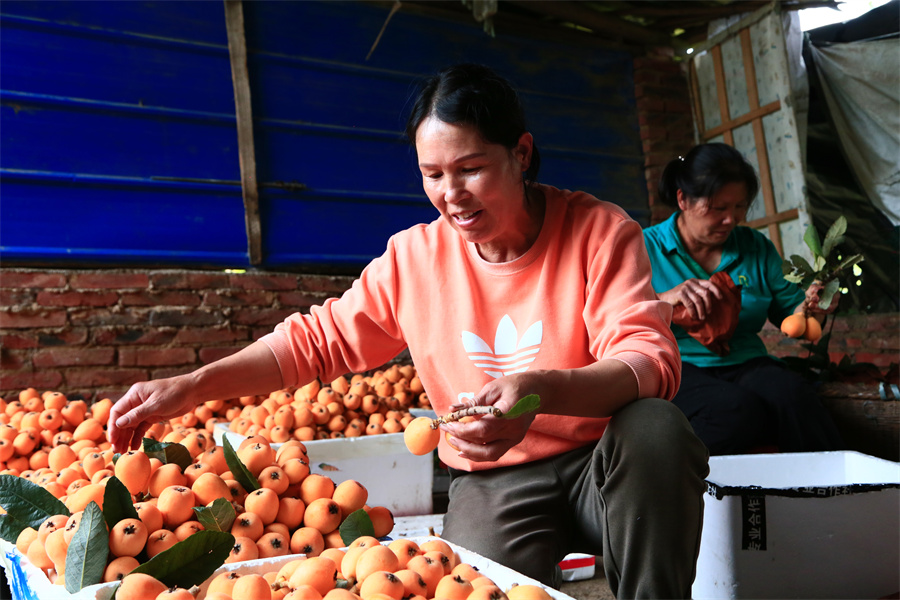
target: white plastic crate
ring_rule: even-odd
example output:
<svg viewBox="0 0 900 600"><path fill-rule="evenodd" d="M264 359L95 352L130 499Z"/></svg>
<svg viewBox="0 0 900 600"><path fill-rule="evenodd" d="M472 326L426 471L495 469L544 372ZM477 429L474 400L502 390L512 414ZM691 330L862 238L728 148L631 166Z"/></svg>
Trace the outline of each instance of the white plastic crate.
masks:
<svg viewBox="0 0 900 600"><path fill-rule="evenodd" d="M694 599L725 598L884 598L900 591L900 464L854 452L807 453L711 456L700 550L692 593Z"/></svg>
<svg viewBox="0 0 900 600"><path fill-rule="evenodd" d="M308 452L311 472L328 476L337 483L351 479L361 482L369 492L368 505L386 506L396 516L431 514L433 505L432 499L434 470L434 458L432 453L421 456L414 455L406 448L402 432L337 439L319 440L304 442ZM245 437L229 430L227 424L220 423L215 427L214 438L220 446L225 436L236 450ZM275 449L281 444L272 444Z"/></svg>

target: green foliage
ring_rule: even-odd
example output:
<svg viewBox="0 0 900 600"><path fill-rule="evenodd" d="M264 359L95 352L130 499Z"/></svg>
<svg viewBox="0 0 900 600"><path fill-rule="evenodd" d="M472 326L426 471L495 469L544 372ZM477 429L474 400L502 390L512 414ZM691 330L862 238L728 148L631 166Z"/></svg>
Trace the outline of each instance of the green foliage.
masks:
<svg viewBox="0 0 900 600"><path fill-rule="evenodd" d="M178 586L188 589L203 582L218 568L223 565L235 543L234 535L226 532L201 530L193 534L135 568L132 572L148 574L160 580L168 587Z"/></svg>
<svg viewBox="0 0 900 600"><path fill-rule="evenodd" d="M844 241L847 228L846 217L841 216L830 226L823 243L812 224L807 229L803 239L810 250L813 258L812 266L804 257L793 255L782 263L782 269L785 280L798 284L804 289L808 289L815 281L824 286L819 294L818 308L827 310L840 290L839 276L847 269L863 261L863 256L858 254L848 257L842 257L834 250Z"/></svg>
<svg viewBox="0 0 900 600"><path fill-rule="evenodd" d="M103 502L103 513L107 526L111 529L120 521L127 518L139 518L138 514L135 508L130 494L127 489L116 476L109 478L105 487Z"/></svg>
<svg viewBox="0 0 900 600"><path fill-rule="evenodd" d="M339 533L344 544L349 546L355 539L365 536L374 536L374 529L370 516L362 509L358 509L346 517L339 527Z"/></svg>
<svg viewBox="0 0 900 600"><path fill-rule="evenodd" d="M164 464L175 463L179 465L182 471L192 464L193 460L187 448L181 444L172 442L161 442L148 438L143 438L143 449L149 458L157 458Z"/></svg>
<svg viewBox="0 0 900 600"><path fill-rule="evenodd" d="M257 479L243 463L237 455L226 435L223 438L223 449L226 462L237 482L249 493L258 489L261 487Z"/></svg>
<svg viewBox="0 0 900 600"><path fill-rule="evenodd" d="M231 502L224 498L217 498L210 506L200 507L194 507L193 509L197 516L197 520L202 524L205 530L229 532L236 517L236 511Z"/></svg>
<svg viewBox="0 0 900 600"><path fill-rule="evenodd" d="M84 509L79 526L69 545L66 559L65 578L65 587L68 592L73 594L79 592L83 587L100 583L106 566L109 552L109 532L103 512L97 504L92 501Z"/></svg>
<svg viewBox="0 0 900 600"><path fill-rule="evenodd" d="M42 487L24 478L4 473L0 478L0 505L6 512L6 518L0 530L0 537L15 544L16 538L4 537L15 532L16 537L26 527L37 529L48 517L60 514L69 516L70 512L63 502L58 499ZM15 531L21 524L20 530Z"/></svg>
<svg viewBox="0 0 900 600"><path fill-rule="evenodd" d="M506 413L501 417L509 419L516 418L524 414L537 410L540 405L540 397L536 394L531 394L522 398Z"/></svg>

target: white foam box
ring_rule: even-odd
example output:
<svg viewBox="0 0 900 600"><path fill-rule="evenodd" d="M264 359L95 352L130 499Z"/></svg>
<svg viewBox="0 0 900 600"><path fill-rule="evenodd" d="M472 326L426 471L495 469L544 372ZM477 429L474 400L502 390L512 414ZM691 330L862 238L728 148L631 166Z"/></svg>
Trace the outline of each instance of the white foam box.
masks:
<svg viewBox="0 0 900 600"><path fill-rule="evenodd" d="M420 515L395 519L395 525L389 536L393 538L414 538L424 536L439 536L442 532L443 515ZM578 581L594 578L596 557L590 554L572 553L567 555L559 564L562 570L562 579L567 582Z"/></svg>
<svg viewBox="0 0 900 600"><path fill-rule="evenodd" d="M311 472L328 476L337 483L352 479L361 483L369 493L368 505L386 507L396 516L431 514L433 506L434 457L432 453L421 456L414 455L406 448L402 433L392 433L336 439L320 440L304 442L308 453ZM214 431L214 437L219 446L226 435L230 444L236 449L246 437L229 430L227 423L218 423ZM281 444L272 444L275 449Z"/></svg>
<svg viewBox="0 0 900 600"><path fill-rule="evenodd" d="M855 452L832 452L711 456L700 549L692 595L695 599L730 598L884 598L900 591L900 464Z"/></svg>

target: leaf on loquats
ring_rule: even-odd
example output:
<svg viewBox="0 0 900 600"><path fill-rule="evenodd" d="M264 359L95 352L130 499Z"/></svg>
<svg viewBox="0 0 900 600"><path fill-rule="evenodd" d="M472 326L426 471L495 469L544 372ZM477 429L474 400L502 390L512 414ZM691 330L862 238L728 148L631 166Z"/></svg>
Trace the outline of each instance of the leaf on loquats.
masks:
<svg viewBox="0 0 900 600"><path fill-rule="evenodd" d="M24 478L8 474L1 474L0 479L0 505L6 512L8 516L16 521L37 529L48 517L63 514L69 517L70 513L65 504L44 488ZM11 540L6 540L15 543L15 537Z"/></svg>
<svg viewBox="0 0 900 600"><path fill-rule="evenodd" d="M183 471L192 464L193 460L187 448L182 444L175 442L162 442L154 440L151 438L143 438L143 449L149 458L157 458L164 464L174 463L179 465Z"/></svg>
<svg viewBox="0 0 900 600"><path fill-rule="evenodd" d="M111 529L121 520L127 518L140 518L134 506L131 495L125 487L117 477L113 476L107 481L104 492L103 505L103 513L107 526Z"/></svg>
<svg viewBox="0 0 900 600"><path fill-rule="evenodd" d="M217 531L230 532L232 526L236 517L236 511L232 503L224 498L218 498L208 506L193 508L198 520L204 527L207 531Z"/></svg>
<svg viewBox="0 0 900 600"><path fill-rule="evenodd" d="M243 463L232 446L227 436L224 436L222 442L226 462L235 480L249 493L262 487L257 479Z"/></svg>
<svg viewBox="0 0 900 600"><path fill-rule="evenodd" d="M345 517L339 528L340 535L343 542L348 545L358 538L365 536L374 536L374 528L371 519L364 509L359 509Z"/></svg>
<svg viewBox="0 0 900 600"><path fill-rule="evenodd" d="M223 565L235 543L235 537L228 532L203 530L197 532L156 555L132 571L151 575L164 583L169 587L176 586L186 588L202 583L218 568Z"/></svg>
<svg viewBox="0 0 900 600"><path fill-rule="evenodd" d="M73 595L83 588L101 582L106 566L109 550L109 531L102 511L96 502L90 501L84 510L80 520L79 525L69 544L67 553L65 573L65 589Z"/></svg>

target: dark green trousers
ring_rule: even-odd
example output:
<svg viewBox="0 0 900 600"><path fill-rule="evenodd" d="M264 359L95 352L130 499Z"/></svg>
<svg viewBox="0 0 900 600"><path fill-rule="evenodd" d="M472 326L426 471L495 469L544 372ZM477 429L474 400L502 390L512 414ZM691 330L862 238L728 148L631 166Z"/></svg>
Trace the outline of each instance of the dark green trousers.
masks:
<svg viewBox="0 0 900 600"><path fill-rule="evenodd" d="M603 556L608 583L617 598L689 598L699 549L708 454L681 411L671 403L657 398L634 401L615 414L600 441L555 457L517 466L470 472L451 469L448 508L441 537L557 589L561 584L560 560L573 551Z"/></svg>

